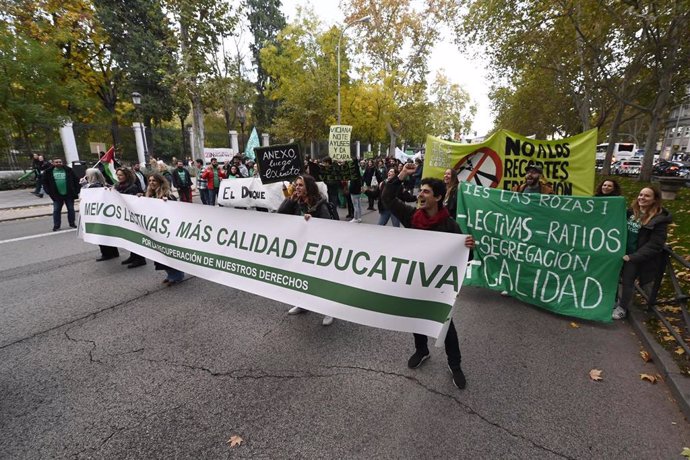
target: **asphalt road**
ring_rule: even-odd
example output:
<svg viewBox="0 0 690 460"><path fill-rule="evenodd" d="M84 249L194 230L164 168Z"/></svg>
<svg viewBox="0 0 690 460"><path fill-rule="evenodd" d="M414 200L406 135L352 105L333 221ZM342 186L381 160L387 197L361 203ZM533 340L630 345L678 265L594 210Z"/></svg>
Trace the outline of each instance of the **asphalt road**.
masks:
<svg viewBox="0 0 690 460"><path fill-rule="evenodd" d="M125 459L218 458L493 458L512 459L591 458L678 459L684 446L690 446L690 428L663 382L654 385L639 379L639 373L657 373L653 363L644 363L639 356L640 344L627 322L604 325L578 321L579 328L570 327L572 319L557 316L487 290L463 288L456 317L468 386L463 392L453 387L442 348L432 350L432 358L417 370L407 369L406 362L413 349L412 335L370 328L338 320L330 327L323 327L317 314L286 315L287 305L193 277L169 289L160 283L164 276L149 265L128 271L118 260L97 263L98 249L77 239L74 231L50 233L50 217L0 223L0 459L71 458ZM587 375L592 368L603 369L603 382L593 382ZM244 438L241 445L233 448L226 442L232 435ZM364 220L371 223L378 215L372 212Z"/></svg>

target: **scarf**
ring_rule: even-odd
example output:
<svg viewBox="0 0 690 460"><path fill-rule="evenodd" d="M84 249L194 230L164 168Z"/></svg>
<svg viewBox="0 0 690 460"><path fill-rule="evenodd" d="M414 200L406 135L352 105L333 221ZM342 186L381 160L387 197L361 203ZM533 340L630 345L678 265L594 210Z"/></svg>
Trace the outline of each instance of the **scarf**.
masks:
<svg viewBox="0 0 690 460"><path fill-rule="evenodd" d="M430 229L434 227L444 220L448 219L450 215L446 207L442 207L433 217L429 217L425 211L421 209L416 210L412 218L412 228L419 229Z"/></svg>

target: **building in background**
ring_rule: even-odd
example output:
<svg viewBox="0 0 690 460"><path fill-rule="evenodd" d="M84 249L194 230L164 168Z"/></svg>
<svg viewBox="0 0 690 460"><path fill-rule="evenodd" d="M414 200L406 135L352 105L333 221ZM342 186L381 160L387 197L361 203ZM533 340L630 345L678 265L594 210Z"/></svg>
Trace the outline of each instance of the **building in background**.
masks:
<svg viewBox="0 0 690 460"><path fill-rule="evenodd" d="M690 154L690 100L686 98L683 103L673 108L670 113L665 125L664 137L661 150L661 157L665 159L687 159Z"/></svg>

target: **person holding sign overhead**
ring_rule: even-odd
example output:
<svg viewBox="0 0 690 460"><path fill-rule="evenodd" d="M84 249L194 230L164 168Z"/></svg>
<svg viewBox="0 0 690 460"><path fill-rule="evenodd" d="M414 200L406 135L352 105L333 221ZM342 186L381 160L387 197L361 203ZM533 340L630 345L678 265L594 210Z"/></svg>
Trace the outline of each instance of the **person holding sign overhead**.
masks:
<svg viewBox="0 0 690 460"><path fill-rule="evenodd" d="M398 198L403 182L416 171L417 167L414 163L408 163L403 168L400 173L389 181L382 193L383 204L400 220L404 227L425 230L453 233L462 233L457 223L450 215L447 209L443 204L446 188L442 180L431 178L421 179L417 210L408 206ZM451 318L445 341L445 348L449 370L451 371L453 382L457 388L462 389L466 388L466 379L461 367L461 356L457 332ZM427 336L414 333L415 353L408 359L408 368L418 368L430 355L427 343ZM473 236L466 236L465 247L474 248L475 244Z"/></svg>
<svg viewBox="0 0 690 460"><path fill-rule="evenodd" d="M541 165L530 160L526 167L525 179L523 183L514 186L511 190L512 192L527 193L553 194L553 190L550 185L542 181L543 170Z"/></svg>
<svg viewBox="0 0 690 460"><path fill-rule="evenodd" d="M286 214L303 216L307 221L312 217L330 219L330 214L326 202L327 200L321 196L316 182L312 176L304 174L298 177L294 182L294 187L292 193L283 202L280 206L277 212L281 214ZM288 315L293 315L301 313L305 311L303 308L295 306L288 310ZM331 325L334 319L330 316L324 316L322 325L327 326ZM284 187L284 194L288 191L287 187Z"/></svg>
<svg viewBox="0 0 690 460"><path fill-rule="evenodd" d="M652 282L659 273L662 268L663 259L662 254L666 239L668 226L672 221L671 213L662 207L661 193L656 187L644 187L639 193L627 213L628 217L627 225L628 231L626 254L623 256L624 264L621 272L619 297L617 305L613 308L612 319L617 320L625 318L633 298L635 279L639 279L640 286L645 286Z"/></svg>

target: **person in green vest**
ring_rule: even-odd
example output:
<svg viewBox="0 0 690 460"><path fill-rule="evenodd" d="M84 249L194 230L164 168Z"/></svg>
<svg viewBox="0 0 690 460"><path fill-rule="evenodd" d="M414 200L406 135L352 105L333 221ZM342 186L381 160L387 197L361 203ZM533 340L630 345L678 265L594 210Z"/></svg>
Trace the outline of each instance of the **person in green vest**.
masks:
<svg viewBox="0 0 690 460"><path fill-rule="evenodd" d="M80 188L79 182L72 169L64 165L62 158L55 158L52 163L52 166L47 169L43 176L43 185L45 192L49 195L53 202L53 231L59 230L61 226L61 216L63 205L67 207L69 227L76 228L75 218L74 201L78 197Z"/></svg>

